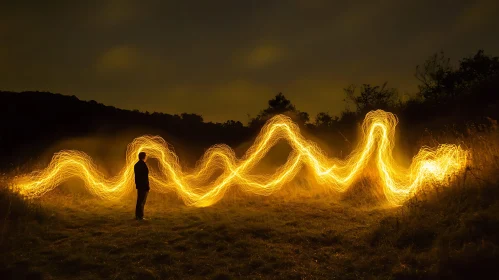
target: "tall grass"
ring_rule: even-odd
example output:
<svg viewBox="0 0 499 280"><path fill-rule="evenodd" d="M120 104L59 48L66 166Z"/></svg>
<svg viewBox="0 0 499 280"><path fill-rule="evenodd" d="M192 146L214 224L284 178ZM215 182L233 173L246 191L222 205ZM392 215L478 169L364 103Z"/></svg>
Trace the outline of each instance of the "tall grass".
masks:
<svg viewBox="0 0 499 280"><path fill-rule="evenodd" d="M26 226L25 221L31 221L42 222L47 216L45 211L38 201L28 199L13 191L9 185L9 178L15 173L12 173L7 176L3 173L0 177L0 247L3 247L8 239L9 235L16 234L16 231L12 229Z"/></svg>
<svg viewBox="0 0 499 280"><path fill-rule="evenodd" d="M465 172L448 187L437 187L431 191L422 191L410 200L393 215L385 218L368 234L367 240L372 247L379 248L397 255L391 268L393 276L403 278L486 279L499 278L499 270L497 266L499 261L499 132L495 125L478 127L470 125L465 135L450 135L446 132L438 137L433 136L426 138L435 143L443 139L447 141L452 138L471 152L470 162Z"/></svg>

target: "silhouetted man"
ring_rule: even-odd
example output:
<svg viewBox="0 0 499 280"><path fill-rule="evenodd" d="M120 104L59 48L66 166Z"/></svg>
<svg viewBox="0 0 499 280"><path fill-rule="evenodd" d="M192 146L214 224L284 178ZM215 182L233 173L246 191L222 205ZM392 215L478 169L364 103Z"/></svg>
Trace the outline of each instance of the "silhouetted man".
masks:
<svg viewBox="0 0 499 280"><path fill-rule="evenodd" d="M144 220L144 205L145 205L149 190L148 169L146 162L146 152L139 152L139 160L134 166L135 181L137 192L137 199L136 210L135 214L137 220Z"/></svg>

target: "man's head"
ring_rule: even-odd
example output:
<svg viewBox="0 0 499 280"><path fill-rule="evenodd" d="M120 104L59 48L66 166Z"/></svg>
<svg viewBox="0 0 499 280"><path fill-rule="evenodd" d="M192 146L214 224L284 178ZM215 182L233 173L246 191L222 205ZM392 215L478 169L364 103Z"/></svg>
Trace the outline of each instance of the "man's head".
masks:
<svg viewBox="0 0 499 280"><path fill-rule="evenodd" d="M146 153L144 152L140 152L138 158L139 156L139 160L141 160L145 162L147 157L146 158Z"/></svg>

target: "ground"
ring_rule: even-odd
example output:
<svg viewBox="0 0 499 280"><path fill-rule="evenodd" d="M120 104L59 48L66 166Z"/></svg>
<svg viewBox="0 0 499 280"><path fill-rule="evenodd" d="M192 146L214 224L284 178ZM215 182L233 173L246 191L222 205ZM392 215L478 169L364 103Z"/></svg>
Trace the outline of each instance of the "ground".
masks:
<svg viewBox="0 0 499 280"><path fill-rule="evenodd" d="M0 188L0 279L474 279L499 279L499 185L494 177L478 177L470 169L447 187L440 186L426 192L419 193L401 207L387 207L376 194L366 192L374 187L367 181L345 194L320 193L304 195L289 192L266 197L229 192L218 204L204 208L186 207L174 194L162 195L151 192L146 205L146 221L134 221L134 196L112 203L92 197L86 192L74 192L59 188L40 199L28 201L4 188Z"/></svg>
<svg viewBox="0 0 499 280"><path fill-rule="evenodd" d="M169 277L179 279L238 279L242 278L317 279L337 279L366 277L374 274L383 275L383 265L372 266L371 261L381 262L372 258L372 249L366 242L364 236L389 210L358 210L340 202L328 202L327 196L286 201L281 198L261 197L225 200L214 206L206 208L195 208L184 206L174 198L152 193L146 207L147 221L134 221L134 203L132 199L117 203L110 203L93 198L63 195L49 195L40 202L47 216L20 226L16 234L8 237L8 252L4 256L4 260L9 267L4 273L24 273L30 270L32 276L43 275L45 279L66 279L72 277L83 279L164 279ZM6 227L17 227L12 223Z"/></svg>

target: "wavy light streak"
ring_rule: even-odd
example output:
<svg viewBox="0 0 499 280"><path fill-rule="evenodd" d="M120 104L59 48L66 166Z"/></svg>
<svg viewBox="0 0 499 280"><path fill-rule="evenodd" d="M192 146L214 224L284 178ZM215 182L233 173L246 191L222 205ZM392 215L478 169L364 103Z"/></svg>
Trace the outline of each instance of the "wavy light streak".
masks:
<svg viewBox="0 0 499 280"><path fill-rule="evenodd" d="M282 115L275 116L267 122L253 144L242 158L238 159L232 149L226 145L215 145L207 151L192 172L186 172L180 167L178 157L168 146L164 139L158 136L147 136L138 137L128 145L125 166L115 177L107 178L102 174L89 156L79 151L66 150L55 154L49 165L45 169L16 177L13 181L15 190L28 197L39 197L52 190L71 177L77 177L84 181L86 188L94 195L107 200L119 200L134 190L134 181L133 166L137 160L138 152L145 151L150 158L158 159L158 171L151 170L150 176L151 190L164 193L174 191L187 205L201 207L212 205L221 199L229 188L236 185L245 192L261 195L270 195L292 180L302 167L306 166L318 183L338 192L344 192L359 178L370 160L374 160L378 170L383 191L389 203L393 205L400 205L423 187L438 184L446 184L452 176L462 171L466 165L468 153L459 146L444 144L434 148L423 147L414 158L409 168L404 168L397 165L392 156L395 128L398 120L394 114L378 110L367 114L362 126L363 133L357 148L344 160L329 157L314 143L305 139L300 133L298 126L287 117ZM250 172L275 144L282 139L286 140L292 148L288 160L272 175L251 175ZM216 171L222 173L213 181L209 181Z"/></svg>

